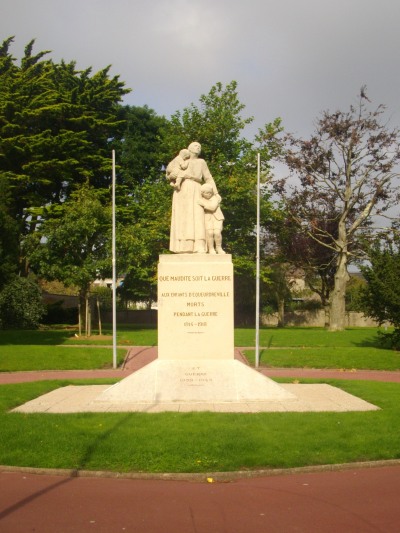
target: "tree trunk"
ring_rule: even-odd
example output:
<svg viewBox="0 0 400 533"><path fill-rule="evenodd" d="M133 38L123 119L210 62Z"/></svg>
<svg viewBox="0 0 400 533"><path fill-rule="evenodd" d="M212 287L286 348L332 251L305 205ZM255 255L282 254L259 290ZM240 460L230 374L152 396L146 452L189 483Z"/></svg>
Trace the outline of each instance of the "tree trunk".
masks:
<svg viewBox="0 0 400 533"><path fill-rule="evenodd" d="M330 321L330 307L329 302L325 302L323 306L324 312L324 327L327 329L329 329Z"/></svg>
<svg viewBox="0 0 400 533"><path fill-rule="evenodd" d="M87 308L88 292L88 288L84 287L79 292L79 314L80 332L80 336L82 333L82 329L84 332L87 337L88 331L87 333L88 323L87 316L88 312Z"/></svg>
<svg viewBox="0 0 400 533"><path fill-rule="evenodd" d="M277 298L278 314L278 327L284 327L285 325L285 317L284 304L285 302L283 298Z"/></svg>
<svg viewBox="0 0 400 533"><path fill-rule="evenodd" d="M99 335L102 335L102 325L101 316L100 303L98 297L97 300L97 305L98 319Z"/></svg>
<svg viewBox="0 0 400 533"><path fill-rule="evenodd" d="M338 257L337 268L334 281L334 287L330 297L330 302L329 331L342 331L345 327L345 297L347 284L349 279L349 275L347 271L347 251L342 251Z"/></svg>

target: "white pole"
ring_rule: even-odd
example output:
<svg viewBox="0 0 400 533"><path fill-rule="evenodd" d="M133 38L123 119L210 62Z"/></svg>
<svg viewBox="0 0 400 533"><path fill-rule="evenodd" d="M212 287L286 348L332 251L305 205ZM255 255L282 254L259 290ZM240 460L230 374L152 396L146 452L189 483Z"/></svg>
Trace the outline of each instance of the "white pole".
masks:
<svg viewBox="0 0 400 533"><path fill-rule="evenodd" d="M258 368L260 356L259 351L259 328L260 306L260 155L258 152L257 157L257 211L256 234L256 327L255 350L255 367Z"/></svg>
<svg viewBox="0 0 400 533"><path fill-rule="evenodd" d="M113 368L116 369L117 367L117 355L116 322L116 225L115 202L115 184L116 180L115 171L115 150L112 150L112 305L113 349Z"/></svg>

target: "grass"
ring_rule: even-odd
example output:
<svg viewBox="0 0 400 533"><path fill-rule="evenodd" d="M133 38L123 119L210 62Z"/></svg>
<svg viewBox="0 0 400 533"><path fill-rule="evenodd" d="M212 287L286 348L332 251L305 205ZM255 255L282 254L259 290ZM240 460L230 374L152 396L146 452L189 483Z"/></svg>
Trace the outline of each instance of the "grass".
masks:
<svg viewBox="0 0 400 533"><path fill-rule="evenodd" d="M305 347L303 348L279 349L268 349L260 350L260 365L263 366L283 368L318 368L322 369L326 368L333 369L368 369L394 371L400 369L400 353L391 350L368 347L364 348L348 347L327 347L315 348ZM251 365L255 364L255 350L245 350L246 357Z"/></svg>
<svg viewBox="0 0 400 533"><path fill-rule="evenodd" d="M284 328L269 328L265 327L260 329L259 341L261 346L270 348L277 347L300 347L304 346L325 347L359 347L376 346L379 341L379 328L349 328L340 332L329 332L322 328L300 328L296 327ZM74 345L78 344L97 345L112 345L112 340L111 336L112 332L109 326L105 326L102 337L93 336L89 338L83 337L75 337L76 329L67 328L36 330L10 330L0 331L0 345L19 344L29 344L54 345L61 344ZM153 346L157 344L157 329L153 327L120 325L117 332L117 345ZM255 333L254 328L235 328L235 346L250 347L255 345Z"/></svg>
<svg viewBox="0 0 400 533"><path fill-rule="evenodd" d="M379 344L379 328L350 328L340 332L329 332L321 328L260 328L261 365L280 367L296 367L393 370L400 369L400 353L384 348ZM75 337L75 330L65 328L30 331L0 331L0 371L67 369L82 369L105 368L111 365L112 355L109 348L103 348L112 344L111 331L105 327L105 334L101 337ZM120 347L117 358L121 363L126 353L122 347L130 345L147 346L157 345L157 331L154 327L124 325L118 328L117 342ZM236 328L235 333L235 346L254 346L255 338L254 328ZM246 354L251 364L254 364L254 350L246 350Z"/></svg>
<svg viewBox="0 0 400 533"><path fill-rule="evenodd" d="M204 472L267 468L278 468L400 458L400 385L391 383L331 380L328 382L381 407L381 411L342 413L268 413L248 414L226 413L166 413L154 414L132 413L37 414L6 413L13 407L69 382L51 381L0 386L0 464L37 467L117 471L122 472Z"/></svg>
<svg viewBox="0 0 400 533"><path fill-rule="evenodd" d="M35 330L0 330L0 346L15 345L36 345L34 344L46 345L112 345L112 329L105 327L101 337L95 334L88 338L83 336L79 337L75 336L78 330L72 327L70 328L57 327ZM117 344L120 346L128 345L143 346L151 346L157 344L157 329L144 326L125 326L123 325L118 327L117 336Z"/></svg>
<svg viewBox="0 0 400 533"><path fill-rule="evenodd" d="M10 345L6 346L0 346L0 371L20 371L43 370L78 370L111 368L113 363L113 356L111 348L76 347L78 348L60 346L42 345ZM117 349L117 361L118 365L122 364L126 353L125 349Z"/></svg>
<svg viewBox="0 0 400 533"><path fill-rule="evenodd" d="M378 332L383 331L379 328L349 328L343 331L333 332L328 331L323 328L309 327L269 328L260 328L259 341L260 346L269 348L280 347L302 347L306 346L321 347L364 347L372 346L376 347L379 343L379 336ZM255 345L255 331L251 328L237 328L235 331L235 346L250 347Z"/></svg>

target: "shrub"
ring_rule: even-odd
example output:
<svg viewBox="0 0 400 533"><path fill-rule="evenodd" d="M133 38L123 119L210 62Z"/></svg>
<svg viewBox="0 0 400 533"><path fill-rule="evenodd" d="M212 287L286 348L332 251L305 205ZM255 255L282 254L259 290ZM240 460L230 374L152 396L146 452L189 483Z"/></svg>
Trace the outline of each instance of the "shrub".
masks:
<svg viewBox="0 0 400 533"><path fill-rule="evenodd" d="M44 313L44 306L42 302L42 296L40 288L35 282L28 278L14 277L3 289L0 294L0 327L5 328L37 328Z"/></svg>
<svg viewBox="0 0 400 533"><path fill-rule="evenodd" d="M388 349L392 349L396 351L400 351L400 329L396 328L393 332L378 332L380 343L383 347Z"/></svg>

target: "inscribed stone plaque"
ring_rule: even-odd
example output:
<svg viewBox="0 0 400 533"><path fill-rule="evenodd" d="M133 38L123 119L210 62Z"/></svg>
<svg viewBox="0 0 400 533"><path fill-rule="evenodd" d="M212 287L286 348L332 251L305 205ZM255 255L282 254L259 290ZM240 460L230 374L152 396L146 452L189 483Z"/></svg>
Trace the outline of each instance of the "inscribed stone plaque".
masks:
<svg viewBox="0 0 400 533"><path fill-rule="evenodd" d="M233 267L230 255L188 254L160 255L158 269L158 358L163 359L234 359Z"/></svg>

